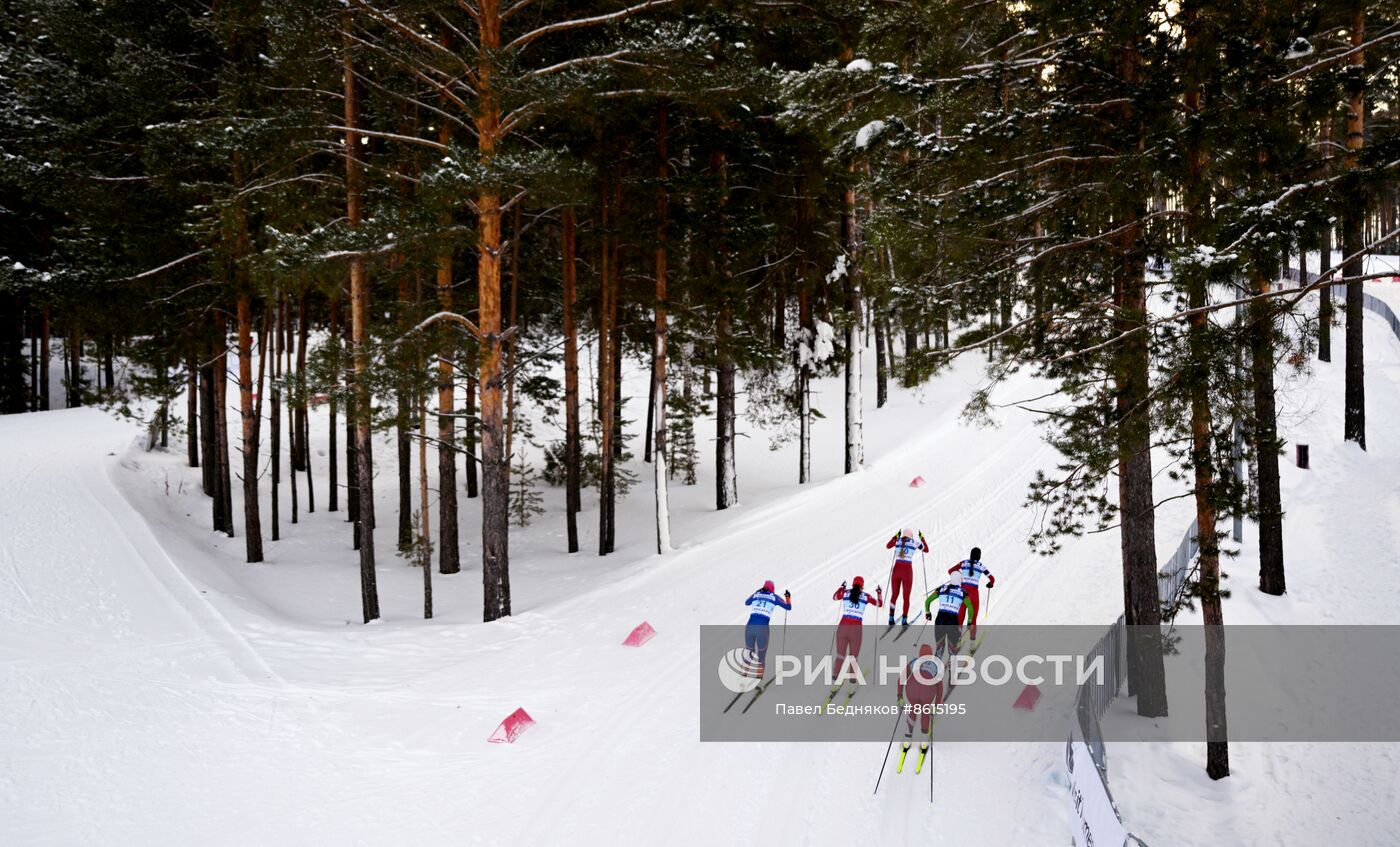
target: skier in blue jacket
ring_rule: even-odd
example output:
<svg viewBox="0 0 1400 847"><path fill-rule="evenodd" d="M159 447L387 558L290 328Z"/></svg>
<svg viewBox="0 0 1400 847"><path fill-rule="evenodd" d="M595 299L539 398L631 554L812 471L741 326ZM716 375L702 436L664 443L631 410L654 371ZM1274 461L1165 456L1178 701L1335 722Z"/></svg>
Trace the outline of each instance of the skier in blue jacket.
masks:
<svg viewBox="0 0 1400 847"><path fill-rule="evenodd" d="M790 592L785 590L782 596L776 595L774 582L770 579L765 582L762 588L755 592L746 600L745 605L752 609L745 628L745 647L757 655L761 673L766 660L766 653L769 641L769 622L776 607L791 611Z"/></svg>

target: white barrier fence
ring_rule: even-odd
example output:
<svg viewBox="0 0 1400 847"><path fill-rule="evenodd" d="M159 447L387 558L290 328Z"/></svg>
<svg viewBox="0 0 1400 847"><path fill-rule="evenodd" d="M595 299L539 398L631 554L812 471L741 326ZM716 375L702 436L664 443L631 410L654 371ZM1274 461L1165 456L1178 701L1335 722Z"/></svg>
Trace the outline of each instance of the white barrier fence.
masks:
<svg viewBox="0 0 1400 847"><path fill-rule="evenodd" d="M1113 800L1108 785L1107 755L1099 721L1126 681L1127 664L1125 619L1121 615L1090 652L1089 657L1104 656L1105 673L1103 683L1087 682L1079 688L1076 703L1077 722L1071 728L1066 747L1066 767L1072 816L1076 823L1074 837L1077 847L1110 845L1121 847L1129 842L1144 844L1128 830ZM1199 549L1197 524L1193 521L1172 556L1159 570L1159 596L1175 609L1185 589ZM1383 300L1363 291L1363 308L1383 317L1400 341L1400 316ZM1287 267L1284 275L1290 283L1299 284L1303 275L1297 267ZM1305 283L1314 283L1320 275L1308 270ZM1344 295L1345 284L1337 284L1335 294Z"/></svg>
<svg viewBox="0 0 1400 847"><path fill-rule="evenodd" d="M1076 699L1076 722L1071 727L1066 747L1066 769L1072 818L1075 822L1074 843L1080 847L1102 846L1120 847L1130 841L1139 844L1144 843L1129 831L1114 803L1108 784L1107 754L1099 721L1122 688L1127 676L1127 634L1124 617L1120 616L1088 654L1089 661L1102 655L1105 669L1102 681L1091 679L1080 686ZM1159 571L1159 595L1175 607L1185 589L1194 559L1199 551L1197 524L1193 521L1172 556Z"/></svg>
<svg viewBox="0 0 1400 847"><path fill-rule="evenodd" d="M1363 292L1362 302L1365 309L1377 314L1386 320L1396 337L1400 340L1400 319L1387 302L1369 293ZM1284 274L1288 281L1295 283L1300 283L1300 270L1295 267L1288 267ZM1334 297L1344 296L1345 284L1333 285ZM1318 273L1308 271L1306 275L1308 284L1314 283L1319 277Z"/></svg>

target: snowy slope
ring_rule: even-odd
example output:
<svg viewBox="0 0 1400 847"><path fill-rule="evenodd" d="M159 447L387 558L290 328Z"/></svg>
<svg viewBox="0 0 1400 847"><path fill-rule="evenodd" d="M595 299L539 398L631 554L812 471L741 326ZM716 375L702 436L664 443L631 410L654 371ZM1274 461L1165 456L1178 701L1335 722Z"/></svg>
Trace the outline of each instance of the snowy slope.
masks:
<svg viewBox="0 0 1400 847"><path fill-rule="evenodd" d="M866 409L867 470L840 476L840 380L822 381L814 451L817 485L796 486L794 448L772 451L761 431L738 441L741 507L715 514L707 462L698 487L672 486L674 555L655 557L646 478L619 508L619 552L603 559L591 554L597 514L585 498L583 554L563 555L562 492L549 491L551 513L512 537L513 618L481 625L475 501L464 501L462 575L435 578L438 620L419 620L421 573L393 556L392 451L380 447L379 570L384 621L359 626L356 567L342 513L325 513L324 418L312 414L319 511L288 524L263 565L243 564L243 540L210 533L197 471L183 467L181 444L167 454L141 452L130 428L89 409L0 419L0 466L11 483L1 488L0 674L8 719L0 723L0 832L6 843L77 844L711 843L774 837L783 843L846 844L851 823L889 843L1024 844L1068 841L1060 744L942 744L933 755L939 802L927 803L927 782L904 775L870 795L884 744L700 744L696 737L698 625L743 621L742 599L766 577L794 592L793 623L833 623L832 588L857 573L885 582L885 538L900 524L920 526L931 538L930 577L978 543L999 578L992 612L999 623L1109 623L1121 609L1116 532L1079 539L1052 560L1029 555L1023 542L1034 516L1020 507L1033 472L1055 462L1028 413L1009 406L995 430L969 429L957 417L981 370L968 358L917 393L894 389L886 409ZM1340 497L1351 466L1332 463L1321 432L1314 438L1315 476L1284 480L1291 528L1303 513L1292 502L1300 484L1330 479L1320 497ZM1146 772L1137 797L1126 788L1129 757L1114 750L1113 786L1135 829L1167 823L1181 807L1134 818L1158 781ZM512 746L484 743L498 721L520 705L540 722ZM1160 552L1168 555L1189 520L1189 504L1175 500L1158 515ZM1074 607L1042 602L1053 585L1104 584ZM996 394L1003 403L1044 393L1045 385L1019 375ZM661 633L640 651L618 643L643 618ZM1400 523L1395 517L1373 522L1378 547ZM1309 556L1306 538L1289 537L1291 562ZM1299 383L1297 409L1319 401L1308 384ZM1377 394L1400 381L1376 367ZM1378 621L1397 606L1376 598ZM1152 843L1219 843L1170 837Z"/></svg>
<svg viewBox="0 0 1400 847"><path fill-rule="evenodd" d="M386 620L372 626L346 625L356 610L354 566L341 516L318 512L285 531L265 565L242 564L242 541L209 533L196 471L182 467L179 448L166 455L135 450L131 431L90 409L5 421L5 466L44 480L54 502L37 501L26 486L7 486L5 511L35 529L5 546L7 571L34 599L26 616L5 615L6 687L26 714L0 737L7 759L4 814L27 842L178 843L194 836L211 843L370 843L411 833L425 842L645 839L663 830L681 844L737 840L752 829L749 817L715 812L753 803L785 821L794 840L823 844L845 840L844 829L808 810L864 808L882 818L896 811L914 838L944 816L911 781L869 798L881 751L870 745L700 745L695 738L697 626L742 621L742 598L766 576L795 592L794 622L831 622L830 589L857 572L885 582L883 541L898 523L927 529L943 567L980 543L1001 576L996 613L1031 622L1054 612L1033 604L1035 572L1051 567L1071 578L1113 578L1115 539L1100 537L1101 555L1051 563L1028 556L1022 542L1031 516L1018 510L1026 482L1050 458L1028 414L1017 412L994 430L967 429L956 417L980 370L971 359L921 393L895 392L889 408L867 412L871 467L859 475L839 478L839 416L818 426L818 471L830 481L801 490L791 483L791 451L769 452L763 438L740 439L741 507L719 516L708 509L709 486L675 487L677 554L652 557L645 487L624 506L622 550L614 557L563 556L557 517L519 536L513 569L518 615L487 627L477 624L480 585L475 571L438 580L438 621L417 620L419 573L394 558L384 531L379 548ZM938 772L953 778L971 767L1024 798L1024 814L1007 816L990 796L982 813L964 823L963 836L985 843L1016 843L1065 826L1053 747L952 749L935 757ZM496 721L521 704L540 721L516 746L484 744ZM46 622L72 592L93 604L52 636ZM642 651L621 651L620 638L644 617L662 633ZM141 624L120 654L97 650L129 619ZM90 497L63 496L81 478ZM906 485L916 473L930 482L919 490ZM1039 390L1023 381L1011 388L1029 396ZM1103 618L1113 616L1112 593L1104 598Z"/></svg>
<svg viewBox="0 0 1400 847"><path fill-rule="evenodd" d="M1333 332L1333 363L1314 362L1310 378L1279 383L1280 434L1287 442L1285 461L1280 463L1288 594L1275 598L1259 592L1256 528L1248 522L1239 558L1221 563L1232 593L1222 605L1225 624L1395 624L1400 621L1400 581L1395 577L1400 555L1400 442L1393 423L1400 419L1400 344L1381 317L1365 313L1368 451L1342 441L1344 376L1341 326ZM1400 825L1400 744L1230 744L1231 776L1218 784L1205 777L1205 743L1118 743L1108 748L1111 789L1129 827L1149 844L1253 844L1308 843L1324 838L1343 844L1394 844ZM1400 307L1400 283L1368 282L1366 289ZM1310 445L1310 470L1300 470L1291 459L1297 442ZM1132 701L1119 699L1106 720L1131 720ZM1384 270L1383 256L1368 266L1370 273ZM1199 614L1186 614L1180 620L1199 624Z"/></svg>

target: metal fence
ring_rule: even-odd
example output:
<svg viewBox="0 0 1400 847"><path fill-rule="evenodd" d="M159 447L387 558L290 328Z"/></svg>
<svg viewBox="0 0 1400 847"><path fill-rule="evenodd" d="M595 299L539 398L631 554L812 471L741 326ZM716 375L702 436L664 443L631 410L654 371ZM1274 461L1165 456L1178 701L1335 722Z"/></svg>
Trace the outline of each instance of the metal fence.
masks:
<svg viewBox="0 0 1400 847"><path fill-rule="evenodd" d="M1400 340L1400 319L1387 302L1369 293L1363 292L1363 308L1379 315L1387 322L1398 340ZM1283 274L1288 281L1296 284L1300 283L1300 269L1295 267L1288 267ZM1319 277L1318 273L1307 271L1307 284L1313 284ZM1346 284L1337 284L1332 287L1344 290Z"/></svg>
<svg viewBox="0 0 1400 847"><path fill-rule="evenodd" d="M1103 780L1105 789L1109 789L1106 747L1099 721L1122 689L1127 677L1127 633L1124 616L1119 616L1087 655L1089 663L1102 655L1104 662L1103 680L1090 679L1079 687L1076 697L1076 714L1079 731ZM1193 520L1173 554L1159 571L1159 597L1171 599L1173 607L1185 588L1195 559L1199 551L1197 523ZM1120 822L1127 826L1114 803L1114 811ZM1143 842L1131 833L1129 839L1140 846Z"/></svg>
<svg viewBox="0 0 1400 847"><path fill-rule="evenodd" d="M1089 660L1103 656L1105 672L1102 681L1090 680L1080 686L1076 696L1076 712L1078 728L1107 790L1108 786L1107 754L1100 723L1101 718L1122 689L1127 676L1127 633L1124 616L1120 616L1107 630L1088 655ZM1197 522L1193 520L1173 554L1159 570L1159 596L1176 608L1186 587L1199 551ZM1363 293L1363 307L1385 319L1400 340L1400 318L1386 302L1368 293ZM1284 274L1288 281L1298 284L1303 275L1297 267L1287 267ZM1315 282L1319 275L1310 271L1306 273L1308 285ZM1126 830L1126 824L1114 803L1114 812ZM1129 840L1141 846L1142 840L1130 834Z"/></svg>

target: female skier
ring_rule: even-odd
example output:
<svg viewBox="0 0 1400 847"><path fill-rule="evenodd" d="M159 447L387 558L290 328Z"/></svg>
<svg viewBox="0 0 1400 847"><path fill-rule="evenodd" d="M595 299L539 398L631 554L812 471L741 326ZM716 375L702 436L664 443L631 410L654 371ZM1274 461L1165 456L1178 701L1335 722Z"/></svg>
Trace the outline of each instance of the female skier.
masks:
<svg viewBox="0 0 1400 847"><path fill-rule="evenodd" d="M842 614L835 637L835 650L836 666L838 670L844 667L845 656L853 656L858 663L862 639L862 630L865 608L869 604L879 607L883 605L882 594L882 587L877 586L876 595L872 598L864 589L864 581L862 576L855 576L850 589L844 581L833 595L833 599L842 601Z"/></svg>
<svg viewBox="0 0 1400 847"><path fill-rule="evenodd" d="M912 528L904 528L894 535L887 544L887 549L895 549L895 560L892 571L892 592L889 613L889 625L893 626L895 622L895 612L894 605L902 595L903 599L901 624L907 625L910 600L914 583L912 568L912 559L916 552L929 553L929 547L921 532L916 533Z"/></svg>
<svg viewBox="0 0 1400 847"><path fill-rule="evenodd" d="M931 644L924 643L919 646L919 654L903 668L898 686L898 703L901 708L908 700L906 731L896 771L901 772L907 753L910 748L917 717L919 717L920 736L926 739L931 735L933 706L944 701L943 671L934 658L934 650ZM927 740L920 743L920 754L916 773L920 770L928 749Z"/></svg>
<svg viewBox="0 0 1400 847"><path fill-rule="evenodd" d="M761 678L766 662L766 653L769 642L769 626L771 615L776 607L791 611L790 591L785 591L781 597L776 594L774 581L766 580L762 587L746 600L745 605L751 607L751 612L745 628L745 647L757 655Z"/></svg>
<svg viewBox="0 0 1400 847"><path fill-rule="evenodd" d="M960 581L952 580L943 584L926 598L925 605L926 619L935 621L935 643L942 647L945 643L948 648L947 655L951 656L958 648L961 636L961 629L959 621L959 612L966 600L966 595ZM936 620L930 610L935 599L939 601L939 610Z"/></svg>
<svg viewBox="0 0 1400 847"><path fill-rule="evenodd" d="M981 561L981 551L979 547L972 547L969 558L958 563L948 570L949 575L957 573L967 599L967 604L959 609L958 621L961 626L970 610L972 620L969 633L970 637L976 639L977 619L980 608L979 588L981 577L985 574L988 579L987 588L994 588L995 578Z"/></svg>

